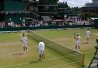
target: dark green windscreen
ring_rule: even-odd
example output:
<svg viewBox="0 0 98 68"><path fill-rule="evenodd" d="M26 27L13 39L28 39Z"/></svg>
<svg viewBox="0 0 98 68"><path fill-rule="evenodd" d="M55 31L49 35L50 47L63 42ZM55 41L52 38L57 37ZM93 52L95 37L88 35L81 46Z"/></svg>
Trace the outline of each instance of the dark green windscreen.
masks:
<svg viewBox="0 0 98 68"><path fill-rule="evenodd" d="M95 19L94 22L94 28L97 28L98 30L98 19Z"/></svg>
<svg viewBox="0 0 98 68"><path fill-rule="evenodd" d="M16 23L21 23L23 18L27 17L26 16L25 14L20 15L18 14L11 15L13 14L9 15L5 15L5 21L8 21L9 23L11 17L11 21L15 22ZM20 20L20 18L21 18L21 19Z"/></svg>
<svg viewBox="0 0 98 68"><path fill-rule="evenodd" d="M26 10L26 6L25 2L13 0L4 0L4 10L9 11L22 11Z"/></svg>

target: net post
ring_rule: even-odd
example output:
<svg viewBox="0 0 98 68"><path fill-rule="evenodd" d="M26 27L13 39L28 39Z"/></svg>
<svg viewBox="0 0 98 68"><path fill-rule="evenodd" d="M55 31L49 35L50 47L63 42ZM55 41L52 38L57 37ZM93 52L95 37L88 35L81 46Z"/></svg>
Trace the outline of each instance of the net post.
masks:
<svg viewBox="0 0 98 68"><path fill-rule="evenodd" d="M84 64L85 54L82 54L81 65L83 68L84 66Z"/></svg>

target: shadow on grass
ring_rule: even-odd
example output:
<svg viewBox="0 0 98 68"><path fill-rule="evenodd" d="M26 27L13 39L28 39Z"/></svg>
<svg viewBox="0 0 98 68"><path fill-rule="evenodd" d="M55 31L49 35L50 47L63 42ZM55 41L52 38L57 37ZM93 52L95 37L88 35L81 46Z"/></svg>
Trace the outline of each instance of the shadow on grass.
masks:
<svg viewBox="0 0 98 68"><path fill-rule="evenodd" d="M40 62L39 58L38 60L33 60L29 62L29 64L33 64L38 63Z"/></svg>
<svg viewBox="0 0 98 68"><path fill-rule="evenodd" d="M88 42L82 42L84 43L80 43L83 44L88 44Z"/></svg>
<svg viewBox="0 0 98 68"><path fill-rule="evenodd" d="M14 53L11 55L24 55L24 53L22 52L18 53Z"/></svg>

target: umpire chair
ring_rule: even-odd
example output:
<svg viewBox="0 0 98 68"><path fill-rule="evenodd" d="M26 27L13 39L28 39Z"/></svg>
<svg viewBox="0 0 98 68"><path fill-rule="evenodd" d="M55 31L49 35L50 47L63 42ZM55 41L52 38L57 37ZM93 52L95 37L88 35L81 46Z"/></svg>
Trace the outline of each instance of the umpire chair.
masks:
<svg viewBox="0 0 98 68"><path fill-rule="evenodd" d="M96 50L94 56L91 61L88 68L98 68L98 39L96 39L96 44L95 48ZM97 62L94 62L95 61Z"/></svg>

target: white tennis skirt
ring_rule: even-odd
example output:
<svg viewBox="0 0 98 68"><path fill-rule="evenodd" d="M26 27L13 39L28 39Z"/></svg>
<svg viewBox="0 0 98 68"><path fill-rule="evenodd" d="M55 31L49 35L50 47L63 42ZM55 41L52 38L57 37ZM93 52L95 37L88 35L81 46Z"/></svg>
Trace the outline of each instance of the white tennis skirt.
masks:
<svg viewBox="0 0 98 68"><path fill-rule="evenodd" d="M44 54L44 50L39 50L39 54Z"/></svg>
<svg viewBox="0 0 98 68"><path fill-rule="evenodd" d="M23 48L24 47L27 47L27 43L22 43Z"/></svg>

